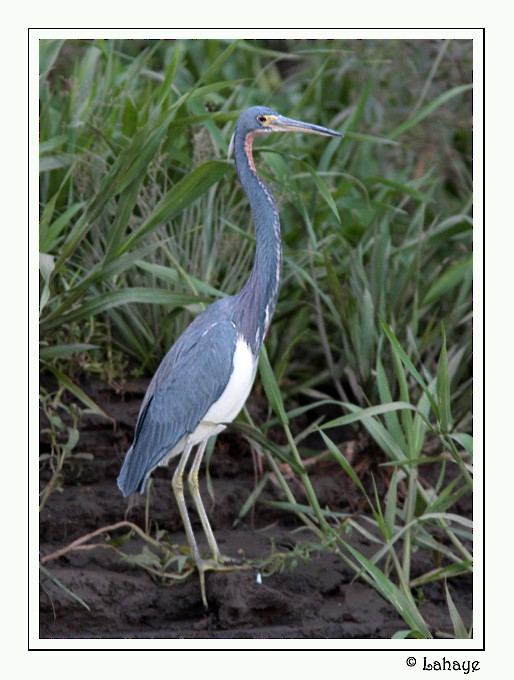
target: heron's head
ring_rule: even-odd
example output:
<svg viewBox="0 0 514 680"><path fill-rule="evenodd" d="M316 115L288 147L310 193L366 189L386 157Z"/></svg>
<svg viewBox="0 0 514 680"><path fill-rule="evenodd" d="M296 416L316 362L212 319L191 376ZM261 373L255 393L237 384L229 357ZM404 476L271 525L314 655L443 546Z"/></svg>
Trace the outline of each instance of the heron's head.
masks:
<svg viewBox="0 0 514 680"><path fill-rule="evenodd" d="M255 106L245 110L240 116L237 122L234 136L239 134L246 138L248 134L255 135L265 134L273 132L300 132L330 136L344 137L341 133L328 128L285 117L281 115L274 110L266 107L259 106ZM231 154L234 138L232 138L229 151L229 157Z"/></svg>

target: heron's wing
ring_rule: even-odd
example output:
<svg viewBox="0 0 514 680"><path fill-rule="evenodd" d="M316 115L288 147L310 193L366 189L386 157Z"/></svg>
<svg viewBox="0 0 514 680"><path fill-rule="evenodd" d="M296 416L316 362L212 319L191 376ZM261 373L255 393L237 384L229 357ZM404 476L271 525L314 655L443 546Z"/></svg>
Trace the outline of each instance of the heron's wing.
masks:
<svg viewBox="0 0 514 680"><path fill-rule="evenodd" d="M142 404L136 427L133 443L127 454L117 483L124 495L144 490L145 482L148 475L185 436L193 432L211 405L219 399L229 380L233 367L233 359L236 343L236 332L234 324L227 318L215 320L212 315L204 313L189 326L165 357L150 384Z"/></svg>

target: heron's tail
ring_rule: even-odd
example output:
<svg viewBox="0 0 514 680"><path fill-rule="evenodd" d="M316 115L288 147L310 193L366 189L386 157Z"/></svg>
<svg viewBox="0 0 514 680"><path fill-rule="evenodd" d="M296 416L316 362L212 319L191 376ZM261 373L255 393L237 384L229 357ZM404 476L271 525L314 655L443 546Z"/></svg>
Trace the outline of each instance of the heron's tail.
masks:
<svg viewBox="0 0 514 680"><path fill-rule="evenodd" d="M132 445L126 454L124 462L117 480L118 487L122 492L125 497L137 492L143 493L145 488L148 472L144 467L134 464L137 460L132 460L134 448Z"/></svg>

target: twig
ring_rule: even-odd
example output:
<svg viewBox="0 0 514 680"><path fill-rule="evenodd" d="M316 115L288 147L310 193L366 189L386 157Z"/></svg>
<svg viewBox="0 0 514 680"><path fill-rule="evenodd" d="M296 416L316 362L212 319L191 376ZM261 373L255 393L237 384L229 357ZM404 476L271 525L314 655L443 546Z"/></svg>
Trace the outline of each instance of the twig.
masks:
<svg viewBox="0 0 514 680"><path fill-rule="evenodd" d="M93 538L101 534L111 532L124 527L129 528L139 534L141 537L155 545L160 545L147 535L136 525L127 521L122 521L115 524L102 527L77 539L68 545L52 553L47 554L40 559L40 564L45 564L50 561L56 559L77 549L85 549L84 544ZM95 546L90 547L97 547L96 543Z"/></svg>

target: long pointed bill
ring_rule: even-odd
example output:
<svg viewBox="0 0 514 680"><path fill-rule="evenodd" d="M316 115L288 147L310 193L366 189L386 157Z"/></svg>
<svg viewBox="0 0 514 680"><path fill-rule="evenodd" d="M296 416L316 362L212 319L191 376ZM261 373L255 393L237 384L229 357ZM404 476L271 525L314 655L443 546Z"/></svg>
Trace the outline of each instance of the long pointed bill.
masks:
<svg viewBox="0 0 514 680"><path fill-rule="evenodd" d="M265 125L272 131L283 132L301 132L329 136L334 136L343 137L342 134L332 129L280 116L281 115L276 116L268 115Z"/></svg>

